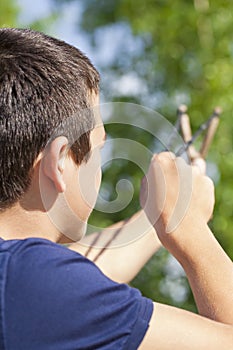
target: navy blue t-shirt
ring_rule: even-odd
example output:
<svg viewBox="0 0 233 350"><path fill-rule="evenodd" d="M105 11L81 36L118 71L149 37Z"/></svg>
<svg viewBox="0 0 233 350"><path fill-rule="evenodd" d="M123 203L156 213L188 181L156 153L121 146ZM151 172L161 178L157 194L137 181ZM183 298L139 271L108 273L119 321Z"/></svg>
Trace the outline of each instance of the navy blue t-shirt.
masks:
<svg viewBox="0 0 233 350"><path fill-rule="evenodd" d="M23 240L12 240L6 241L0 240L0 350L71 350L86 349L93 350L102 349L106 350L137 349L141 342L148 328L153 309L153 303L148 299L142 296L139 291L124 284L118 284L108 278L90 261L81 255L75 252L44 239L31 238Z"/></svg>

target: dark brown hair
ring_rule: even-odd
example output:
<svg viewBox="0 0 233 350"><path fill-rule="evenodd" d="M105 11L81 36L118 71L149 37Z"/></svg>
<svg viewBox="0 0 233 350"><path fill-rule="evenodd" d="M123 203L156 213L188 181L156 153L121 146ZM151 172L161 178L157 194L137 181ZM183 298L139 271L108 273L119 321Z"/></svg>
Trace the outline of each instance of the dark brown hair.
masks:
<svg viewBox="0 0 233 350"><path fill-rule="evenodd" d="M89 131L93 128L93 118L91 113L81 113L86 109L91 107L91 92L98 92L99 74L86 56L78 49L64 42L41 33L26 29L1 28L0 33L0 209L2 210L10 207L21 198L28 188L30 184L33 165L40 152L44 149L55 129L65 120L74 114L78 116L76 126L80 137L71 147L72 156L77 164L81 163L90 149Z"/></svg>

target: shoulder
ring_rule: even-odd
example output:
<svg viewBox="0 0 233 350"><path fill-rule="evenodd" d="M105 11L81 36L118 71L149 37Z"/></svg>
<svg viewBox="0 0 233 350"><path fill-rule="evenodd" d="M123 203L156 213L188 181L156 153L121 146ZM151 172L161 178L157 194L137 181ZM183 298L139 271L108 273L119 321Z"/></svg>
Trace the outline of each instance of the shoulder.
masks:
<svg viewBox="0 0 233 350"><path fill-rule="evenodd" d="M64 246L57 244L45 239L35 238L29 238L24 240L20 240L4 241L1 245L1 251L4 251L8 253L10 259L9 263L11 267L18 268L19 264L23 264L27 265L31 269L35 268L39 268L41 264L49 263L48 267L54 267L62 261L66 262L70 262L75 261L76 263L85 261L88 265L89 262L92 266L93 265L90 261L80 254L73 251Z"/></svg>
<svg viewBox="0 0 233 350"><path fill-rule="evenodd" d="M34 286L40 279L47 280L46 285L48 289L51 283L53 288L56 282L59 285L64 277L66 281L79 278L79 281L88 279L90 274L102 274L95 264L80 254L71 250L64 246L57 244L45 239L33 238L23 240L7 241L5 243L5 249L9 255L8 268L8 277L10 282L23 284L26 281L32 281Z"/></svg>
<svg viewBox="0 0 233 350"><path fill-rule="evenodd" d="M7 250L11 253L8 266L7 283L5 297L8 316L8 325L12 331L10 336L14 338L15 327L20 329L17 335L24 334L23 344L30 344L30 334L35 334L39 328L42 335L49 338L45 341L51 342L55 335L63 334L67 339L67 345L71 339L75 339L76 343L73 348L79 348L77 344L83 349L88 348L119 349L136 349L140 343L147 329L152 312L153 305L150 300L143 298L139 291L124 284L119 284L111 280L102 273L96 265L81 255L66 248L45 240L29 239ZM33 349L37 349L34 345Z"/></svg>

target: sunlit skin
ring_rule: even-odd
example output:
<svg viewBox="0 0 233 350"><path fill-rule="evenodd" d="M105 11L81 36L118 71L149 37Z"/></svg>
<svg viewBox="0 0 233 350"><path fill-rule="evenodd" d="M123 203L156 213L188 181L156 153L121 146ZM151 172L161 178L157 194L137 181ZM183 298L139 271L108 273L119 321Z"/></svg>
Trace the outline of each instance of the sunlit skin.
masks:
<svg viewBox="0 0 233 350"><path fill-rule="evenodd" d="M91 150L88 162L77 166L71 156L69 151L67 154L68 144L68 140L62 136L55 139L45 153L40 154L34 165L32 182L30 188L21 201L17 203L11 208L0 214L1 237L5 239L35 237L47 238L55 242L65 239L63 233L59 231L51 220L46 210L53 208L58 217L63 214L56 204L60 195L63 194L67 205L71 213L82 221L86 222L95 204L101 181L101 167L100 150L104 143L106 137L103 125L98 119L98 124L90 133ZM43 191L46 195L48 208L45 209L41 194ZM88 182L82 180L88 173ZM96 99L98 102L98 95Z"/></svg>
<svg viewBox="0 0 233 350"><path fill-rule="evenodd" d="M73 240L63 234L55 225L57 221L64 218L63 224L74 222L75 232L79 231L76 226L86 222L91 212L98 193L101 178L100 157L100 150L104 144L106 136L99 111L99 96L93 93L90 98L95 111L96 127L90 134L91 143L93 152L88 162L78 166L74 163L72 157L67 152L67 140L64 136L54 140L45 157L41 152L34 164L34 169L31 187L22 199L11 208L0 214L1 237L7 239L36 237L48 239L54 242L72 242ZM153 226L148 233L132 243L112 249L107 249L96 263L109 277L118 282L130 282L154 253L160 248L161 244L156 235ZM143 217L142 227L136 227L139 231L143 229L148 220L143 212L138 212L128 221L126 226L124 221L114 224L111 228L112 236L120 226L119 240L122 236L134 235L134 221L139 215ZM80 243L71 244L70 248L84 255L90 242L94 240L95 234L85 237ZM92 177L88 188L92 198L85 198L85 174L95 164L93 173L87 175ZM64 200L69 217L65 218L64 211L57 210L58 196ZM100 250L94 246L89 257L91 260ZM106 239L112 238L102 234L100 242L103 247ZM51 220L51 207L56 220ZM43 193L47 201L42 200ZM83 188L78 187L81 181ZM83 233L76 240L82 237Z"/></svg>
<svg viewBox="0 0 233 350"><path fill-rule="evenodd" d="M157 184L159 175L156 169L160 168L165 177L163 184L173 190L162 192L167 194L160 220L156 222L155 227L151 228L150 232L135 243L129 245L123 249L111 249L101 260L99 267L112 278L119 281L121 272L110 266L126 257L127 272L124 276L125 280L132 278L159 246L155 233L156 229L163 244L180 262L185 270L192 288L199 312L204 317L179 309L154 302L154 310L147 333L140 346L141 350L158 349L177 349L181 350L210 348L214 350L224 349L229 350L233 343L233 317L232 306L233 284L233 270L232 263L226 255L214 237L207 225L211 213L213 209L213 186L210 180L203 176L200 171L192 168L193 190L189 206L181 223L176 229L168 234L166 230L172 206L176 201L179 191L177 169L185 174L188 166L181 159L169 156L167 152L153 157L147 176L149 183L149 188L153 190L153 184ZM67 241L64 231L70 236L78 232L77 225L86 223L95 203L99 190L101 179L100 159L99 152L105 138L104 127L100 124L92 130L90 135L92 148L89 161L77 167L67 150L68 140L62 136L55 139L45 153L41 153L35 162L31 187L22 199L13 207L0 214L1 235L3 239L7 239L36 237L43 238L56 242ZM150 204L155 208L159 207L159 197L152 191L149 206L145 206L145 210L153 224L155 222ZM43 191L48 201L45 208L41 195ZM56 219L60 220L59 225L63 225L61 231L57 226ZM141 197L145 197L145 189L142 185ZM51 211L54 215L51 221ZM121 230L127 235L127 230ZM120 225L124 227L123 221Z"/></svg>

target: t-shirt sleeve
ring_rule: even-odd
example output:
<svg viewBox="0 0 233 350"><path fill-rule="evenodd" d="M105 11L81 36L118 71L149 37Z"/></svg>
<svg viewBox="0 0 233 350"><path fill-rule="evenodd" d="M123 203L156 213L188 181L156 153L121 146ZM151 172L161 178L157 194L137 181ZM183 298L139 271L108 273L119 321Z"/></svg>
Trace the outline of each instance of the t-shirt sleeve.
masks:
<svg viewBox="0 0 233 350"><path fill-rule="evenodd" d="M18 248L11 257L8 267L8 276L6 288L5 319L6 341L10 349L39 349L67 350L102 349L106 350L117 349L137 349L141 342L148 328L153 309L153 303L148 299L142 296L139 291L124 284L115 283L104 275L94 264L84 257L66 248L50 243L44 240L28 240Z"/></svg>

